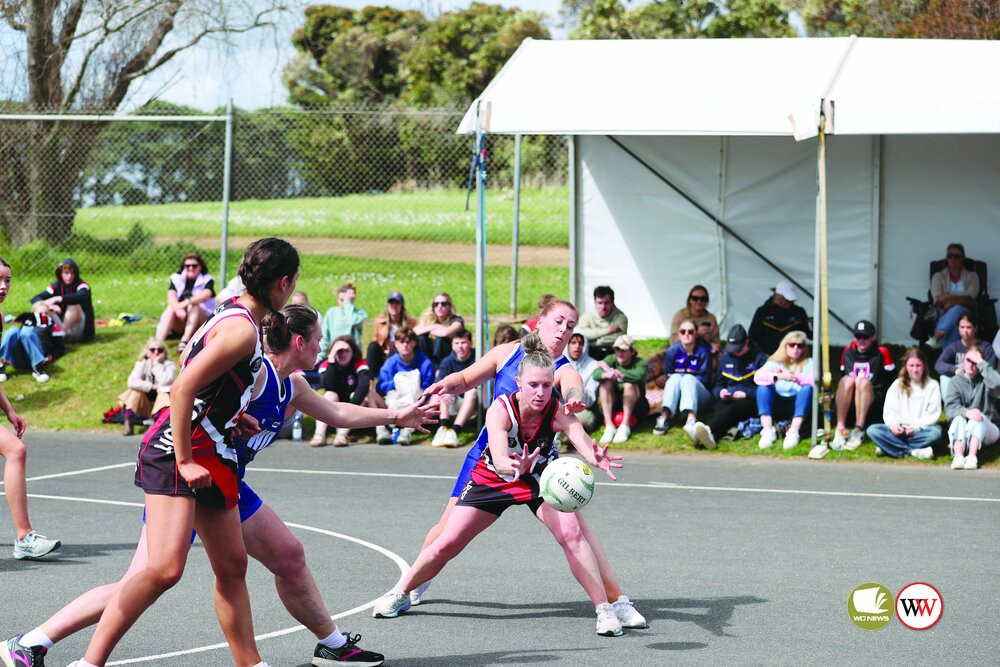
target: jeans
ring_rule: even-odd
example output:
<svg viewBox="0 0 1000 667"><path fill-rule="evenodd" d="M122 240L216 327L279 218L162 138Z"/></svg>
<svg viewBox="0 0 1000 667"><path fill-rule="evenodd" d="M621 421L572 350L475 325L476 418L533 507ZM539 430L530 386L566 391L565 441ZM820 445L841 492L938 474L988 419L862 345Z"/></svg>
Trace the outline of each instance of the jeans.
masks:
<svg viewBox="0 0 1000 667"><path fill-rule="evenodd" d="M952 451L955 440L967 445L971 438L977 438L981 448L995 443L1000 437L1000 430L998 426L987 420L979 421L971 420L959 415L952 421L948 431L949 447Z"/></svg>
<svg viewBox="0 0 1000 667"><path fill-rule="evenodd" d="M773 385L764 385L758 387L756 394L758 412L761 416L765 415L774 417L775 407L782 413L787 412L788 407L794 406L792 417L805 417L810 411L812 399L812 386L802 385L794 397L785 397L777 394Z"/></svg>
<svg viewBox="0 0 1000 667"><path fill-rule="evenodd" d="M897 458L903 457L909 454L914 450L929 447L940 440L942 433L940 426L933 425L919 429L912 435L903 434L899 435L893 434L889 426L884 424L872 424L865 430L868 436L886 455Z"/></svg>
<svg viewBox="0 0 1000 667"><path fill-rule="evenodd" d="M945 335L941 342L941 348L959 339L959 333L957 328L959 319L962 315L969 312L969 308L956 304L939 316L935 324L935 331L944 331Z"/></svg>
<svg viewBox="0 0 1000 667"><path fill-rule="evenodd" d="M39 367L45 362L46 358L39 335L33 327L23 327L10 328L4 332L0 348L0 357L16 368L22 370L29 370Z"/></svg>
<svg viewBox="0 0 1000 667"><path fill-rule="evenodd" d="M692 374L682 373L675 373L669 376L664 386L662 408L669 410L671 416L679 411L692 413L697 415L699 407L707 407L711 400L711 395L698 378Z"/></svg>

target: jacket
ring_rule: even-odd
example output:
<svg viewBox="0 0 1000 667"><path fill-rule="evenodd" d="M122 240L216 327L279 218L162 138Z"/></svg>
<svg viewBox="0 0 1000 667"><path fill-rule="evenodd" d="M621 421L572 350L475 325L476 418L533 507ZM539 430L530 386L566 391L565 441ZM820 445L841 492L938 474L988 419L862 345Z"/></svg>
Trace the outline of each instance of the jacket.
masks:
<svg viewBox="0 0 1000 667"><path fill-rule="evenodd" d="M155 364L148 359L143 359L135 362L133 369L128 378L127 383L128 388L143 393L147 393L153 390L154 386L168 386L174 381L176 374L176 367L173 361L166 359L163 363Z"/></svg>
<svg viewBox="0 0 1000 667"><path fill-rule="evenodd" d="M72 258L65 258L55 270L55 282L51 283L45 290L31 298L31 304L59 295L62 299L62 308L65 313L65 306L80 305L85 315L83 341L91 340L95 334L95 325L91 291L90 286L80 276L78 266ZM68 285L62 281L59 268L64 265L72 267L75 273L74 281Z"/></svg>
<svg viewBox="0 0 1000 667"><path fill-rule="evenodd" d="M616 356L613 354L607 356L603 361L607 365L613 369L619 370L623 376L619 382L623 383L629 383L644 386L646 379L648 365L646 361L635 354L631 365L625 366L619 364ZM592 376L599 382L603 379L605 370L599 366Z"/></svg>
<svg viewBox="0 0 1000 667"><path fill-rule="evenodd" d="M755 343L751 341L747 352L740 357L724 351L720 357L718 369L719 374L712 390L713 395L716 399L720 399L720 392L725 389L732 393L739 391L745 392L748 400L756 397L757 384L754 380L754 373L766 364L767 358Z"/></svg>
<svg viewBox="0 0 1000 667"><path fill-rule="evenodd" d="M964 417L967 410L972 409L979 409L988 420L996 424L1000 423L994 400L1000 392L1000 373L984 361L978 364L979 375L972 380L962 371L958 372L948 384L947 393L945 397L945 407L948 419L952 420L960 416Z"/></svg>
<svg viewBox="0 0 1000 667"><path fill-rule="evenodd" d="M928 377L923 387L911 384L911 391L909 395L903 393L900 379L892 383L887 392L883 410L883 421L887 426L898 425L908 426L919 430L936 424L940 418L942 410L940 387L938 381Z"/></svg>
<svg viewBox="0 0 1000 667"><path fill-rule="evenodd" d="M676 373L687 373L695 375L708 390L712 385L711 378L712 364L710 347L700 339L696 339L695 346L692 352L688 354L680 343L673 344L666 351L664 355L664 372L667 378Z"/></svg>
<svg viewBox="0 0 1000 667"><path fill-rule="evenodd" d="M361 345L361 333L364 321L369 317L363 309L355 307L353 303L346 302L343 307L337 306L331 307L326 313L321 324L322 336L320 346L320 351L317 357L317 363L321 362L326 356L334 340L343 335L352 335L359 346Z"/></svg>
<svg viewBox="0 0 1000 667"><path fill-rule="evenodd" d="M775 352L784 336L791 331L802 331L811 338L811 329L806 311L800 306L793 304L788 308L783 308L777 305L772 296L756 310L749 331L749 336L760 348L765 354L770 355Z"/></svg>
<svg viewBox="0 0 1000 667"><path fill-rule="evenodd" d="M394 344L390 344L391 337L393 334L392 328L387 315L383 312L374 318L373 325L373 341L379 345L388 357L394 350ZM413 328L417 322L414 317L407 316L405 323L406 327Z"/></svg>
<svg viewBox="0 0 1000 667"><path fill-rule="evenodd" d="M397 373L419 370L421 389L425 389L433 383L434 375L434 367L432 361L417 347L412 362L408 364L403 361L397 352L387 359L380 371L376 389L380 394L384 395L395 388L395 377Z"/></svg>
<svg viewBox="0 0 1000 667"><path fill-rule="evenodd" d="M594 376L595 373L600 367L597 360L590 356L589 351L589 342L584 334L578 331L574 331L574 333L580 333L583 337L583 346L580 358L575 361L569 356L568 345L563 354L580 375L583 381L583 402L586 407L591 407L596 401L599 382Z"/></svg>
<svg viewBox="0 0 1000 667"><path fill-rule="evenodd" d="M615 305L607 318L600 317L596 310L588 311L581 316L577 324L576 330L584 335L592 345L610 346L619 335L627 333L628 325L628 317L620 310ZM620 330L612 334L605 333L606 329L613 324L617 324Z"/></svg>
<svg viewBox="0 0 1000 667"><path fill-rule="evenodd" d="M967 348L963 342L959 339L944 348L934 366L935 371L941 376L954 376L957 369L961 367L964 359ZM996 357L994 350L987 342L981 342L977 345L985 361L991 365L995 365Z"/></svg>

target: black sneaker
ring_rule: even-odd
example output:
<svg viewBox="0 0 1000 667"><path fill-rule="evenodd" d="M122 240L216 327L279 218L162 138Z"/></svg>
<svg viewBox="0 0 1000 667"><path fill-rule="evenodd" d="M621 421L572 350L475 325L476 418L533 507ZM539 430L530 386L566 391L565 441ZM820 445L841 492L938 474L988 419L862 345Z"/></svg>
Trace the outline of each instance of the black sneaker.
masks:
<svg viewBox="0 0 1000 667"><path fill-rule="evenodd" d="M7 667L44 667L44 656L47 651L43 646L24 647L19 641L24 635L17 635L0 644L0 658Z"/></svg>
<svg viewBox="0 0 1000 667"><path fill-rule="evenodd" d="M352 637L348 632L343 632L348 642L343 646L337 649L332 649L322 644L317 644L312 662L315 667L332 667L344 663L358 666L377 667L384 664L384 655L358 648L357 644L361 638L361 634L356 634Z"/></svg>

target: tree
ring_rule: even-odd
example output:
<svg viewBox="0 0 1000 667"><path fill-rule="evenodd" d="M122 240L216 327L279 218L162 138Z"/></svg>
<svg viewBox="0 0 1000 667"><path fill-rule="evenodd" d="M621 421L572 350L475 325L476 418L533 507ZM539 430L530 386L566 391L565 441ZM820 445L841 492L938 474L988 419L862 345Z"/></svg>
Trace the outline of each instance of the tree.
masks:
<svg viewBox="0 0 1000 667"><path fill-rule="evenodd" d="M577 23L570 36L575 39L651 39L708 37L717 38L740 37L788 37L794 35L783 0L658 0L627 10L620 0L563 0L562 16Z"/></svg>
<svg viewBox="0 0 1000 667"><path fill-rule="evenodd" d="M797 0L796 7L800 10L810 35L837 36L854 35L870 37L988 39L1000 39L1000 0Z"/></svg>
<svg viewBox="0 0 1000 667"><path fill-rule="evenodd" d="M6 53L4 81L11 89L0 91L0 97L26 102L23 108L37 112L113 112L123 103L133 83L170 62L176 55L206 39L250 30L267 25L272 14L283 9L275 0L260 2L249 0L133 0L129 2L87 2L83 0L0 0L0 29L11 35L3 43L20 42L16 53ZM0 145L21 144L19 155L3 160L0 188L0 224L16 247L40 238L54 243L69 237L75 213L73 198L82 169L106 123L76 123L52 120L35 120L4 124Z"/></svg>

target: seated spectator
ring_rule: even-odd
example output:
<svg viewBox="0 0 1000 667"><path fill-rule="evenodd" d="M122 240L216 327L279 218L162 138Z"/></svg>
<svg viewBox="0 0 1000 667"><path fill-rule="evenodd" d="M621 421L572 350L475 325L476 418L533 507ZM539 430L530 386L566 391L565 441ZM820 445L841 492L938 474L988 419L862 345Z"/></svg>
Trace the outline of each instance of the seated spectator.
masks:
<svg viewBox="0 0 1000 667"><path fill-rule="evenodd" d="M947 266L932 276L930 286L931 299L939 314L934 326L934 332L930 343L945 346L959 339L958 323L960 316L975 309L980 287L978 274L974 271L964 268L965 256L964 245L957 243L953 243L948 246L946 254Z"/></svg>
<svg viewBox="0 0 1000 667"><path fill-rule="evenodd" d="M221 304L234 297L245 293L245 285L239 275L236 275L229 281L223 289L218 292L216 299L217 303Z"/></svg>
<svg viewBox="0 0 1000 667"><path fill-rule="evenodd" d="M312 309L308 296L306 292L299 290L293 291L290 301L291 305L299 305L307 307Z"/></svg>
<svg viewBox="0 0 1000 667"><path fill-rule="evenodd" d="M790 281L782 280L773 289L774 295L756 310L749 331L750 337L765 354L772 355L778 351L784 336L791 331L800 331L805 333L807 337L811 334L808 315L802 307L796 305L797 291Z"/></svg>
<svg viewBox="0 0 1000 667"><path fill-rule="evenodd" d="M756 396L758 411L762 427L759 448L766 449L772 447L777 437L774 421L792 418L783 442L783 449L790 450L800 443L802 425L811 408L814 374L813 363L810 357L806 334L801 331L792 331L784 335L777 351L772 354L762 368L754 373L754 381L758 386ZM824 446L818 444L810 454L810 458L821 458L827 452L816 449Z"/></svg>
<svg viewBox="0 0 1000 667"><path fill-rule="evenodd" d="M406 407L419 400L424 390L432 384L434 377L434 366L428 357L417 346L417 333L408 327L400 327L395 336L396 353L389 357L380 372L374 396L375 407L397 409ZM378 444L390 444L393 436L387 426L378 426L375 431ZM409 445L412 441L412 429L404 428L399 431L397 441L401 445Z"/></svg>
<svg viewBox="0 0 1000 667"><path fill-rule="evenodd" d="M992 344L992 348L997 359L1000 359L1000 331L999 329L994 339Z"/></svg>
<svg viewBox="0 0 1000 667"><path fill-rule="evenodd" d="M580 375L583 382L583 402L586 408L575 415L589 433L597 427L597 416L594 410L600 384L594 373L600 369L607 371L611 368L601 360L595 360L589 353L589 345L585 336L575 329L566 347L564 354Z"/></svg>
<svg viewBox="0 0 1000 667"><path fill-rule="evenodd" d="M686 413L686 421L684 431L693 443L697 442L695 430L698 412L709 406L711 402L711 350L707 343L697 337L697 325L691 320L683 320L678 328L679 341L668 348L664 355L664 371L666 376L661 410L654 427L654 434L666 434L671 417L679 411Z"/></svg>
<svg viewBox="0 0 1000 667"><path fill-rule="evenodd" d="M986 341L980 341L977 337L978 326L974 314L965 311L959 318L957 326L959 334L959 339L947 345L942 351L935 364L934 369L940 375L941 394L946 394L948 385L958 369L962 368L962 362L967 351L974 347L979 349L984 359L991 365L995 366L997 358L992 347Z"/></svg>
<svg viewBox="0 0 1000 667"><path fill-rule="evenodd" d="M952 469L974 470L978 468L978 454L980 449L996 442L1000 437L1000 419L995 402L1000 394L1000 373L984 360L978 348L971 348L965 355L962 368L951 381L945 399L945 408L947 416L951 421L948 432L949 445L953 456Z"/></svg>
<svg viewBox="0 0 1000 667"><path fill-rule="evenodd" d="M682 321L687 320L695 322L699 331L699 337L709 344L713 355L717 355L721 348L719 325L715 316L706 309L709 302L708 289L701 285L695 285L691 289L687 298L687 305L675 313L672 319L670 327L670 344L678 343L679 337L677 331Z"/></svg>
<svg viewBox="0 0 1000 667"><path fill-rule="evenodd" d="M756 399L757 385L754 380L754 375L767 361L766 356L749 337L745 328L737 323L729 330L725 349L719 360L719 372L712 392L716 400L713 418L708 426L699 421L695 425L696 441L705 448L713 449L724 435L740 422L758 416L758 408Z"/></svg>
<svg viewBox="0 0 1000 667"><path fill-rule="evenodd" d="M373 324L373 340L369 343L366 353L366 360L373 377L377 378L382 367L388 357L395 353L395 333L402 327L414 328L417 321L406 312L404 296L398 291L391 291L387 297L385 309L382 313L375 317Z"/></svg>
<svg viewBox="0 0 1000 667"><path fill-rule="evenodd" d="M843 374L838 384L835 397L837 420L836 429L832 444L834 450L855 450L862 444L866 424L881 421L885 397L896 368L889 351L886 347L878 345L875 326L870 321L859 320L853 328L855 340L842 351L840 369ZM853 413L854 428L849 433L846 426Z"/></svg>
<svg viewBox="0 0 1000 667"><path fill-rule="evenodd" d="M178 272L170 276L167 294L167 304L158 322L155 338L164 341L172 334L180 335L178 353L182 352L197 329L212 316L216 304L214 278L209 272L202 258L196 253L189 253L183 258Z"/></svg>
<svg viewBox="0 0 1000 667"><path fill-rule="evenodd" d="M904 352L898 377L888 389L883 410L883 424L873 424L867 428L868 437L876 444L876 454L900 458L908 455L921 459L933 459L933 444L940 440L943 431L937 424L942 412L941 396L939 383L930 377L926 357L918 347L911 347Z"/></svg>
<svg viewBox="0 0 1000 667"><path fill-rule="evenodd" d="M619 335L628 333L628 319L624 313L617 308L614 301L615 297L613 289L608 286L597 286L594 290L594 309L582 314L575 329L588 338L591 356L597 359L603 359L613 354L613 344Z"/></svg>
<svg viewBox="0 0 1000 667"><path fill-rule="evenodd" d="M464 319L455 311L451 297L446 293L442 292L434 295L430 307L422 313L414 330L418 337L418 344L424 355L430 359L436 368L444 358L451 353L451 338L457 330L464 327Z"/></svg>
<svg viewBox="0 0 1000 667"><path fill-rule="evenodd" d="M316 364L310 369L301 369L301 373L311 388L318 389L322 387L322 380L320 370L321 362ZM290 299L291 305L300 305L308 308L317 314L317 319L319 319L319 313L311 305L309 301L308 296L304 291L296 290L292 295ZM278 435L279 438L289 438L297 419L301 426L302 412L297 410L293 415L292 419L287 421Z"/></svg>
<svg viewBox="0 0 1000 667"><path fill-rule="evenodd" d="M517 329L510 325L499 325L495 331L492 343L492 348L502 344L518 340L520 336Z"/></svg>
<svg viewBox="0 0 1000 667"><path fill-rule="evenodd" d="M4 331L0 345L0 382L7 380L7 363L19 370L30 370L37 382L47 382L50 378L42 367L65 354L65 338L58 316L34 312L21 314L15 320L20 326L10 326Z"/></svg>
<svg viewBox="0 0 1000 667"><path fill-rule="evenodd" d="M92 340L95 334L94 313L90 286L80 276L79 268L73 259L67 257L56 269L55 274L56 280L43 291L30 299L35 313L59 316L66 342L79 342Z"/></svg>
<svg viewBox="0 0 1000 667"><path fill-rule="evenodd" d="M477 388L473 388L458 396L443 393L439 397L440 409L439 426L432 440L432 447L456 447L459 443L458 437L464 430L469 420L475 413L477 406ZM475 362L475 357L471 333L463 327L457 330L452 337L452 353L443 359L436 373L436 380L440 380L449 374L463 371Z"/></svg>
<svg viewBox="0 0 1000 667"><path fill-rule="evenodd" d="M638 356L632 337L627 335L619 335L613 344L614 354L604 358L603 365L596 369L593 376L600 384L598 394L605 428L600 440L601 444L626 442L631 434L631 421L634 415L637 420L648 416L649 410L644 393L647 370L647 362ZM613 420L614 414L619 411L623 414L620 425L616 427Z"/></svg>
<svg viewBox="0 0 1000 667"><path fill-rule="evenodd" d="M351 335L359 347L362 341L361 336L363 325L368 316L364 310L356 307L354 303L357 297L355 282L348 280L338 288L336 294L338 305L330 308L324 316L321 325L322 335L320 345L320 353L317 358L318 363L328 356L332 344L335 339L345 335Z"/></svg>
<svg viewBox="0 0 1000 667"><path fill-rule="evenodd" d="M151 338L144 346L127 380L127 389L117 398L124 411L123 436L130 436L134 434L134 418L145 419L150 418L169 405L169 387L175 379L177 371L174 362L170 361L164 340Z"/></svg>
<svg viewBox="0 0 1000 667"><path fill-rule="evenodd" d="M348 334L339 337L333 341L328 358L320 366L322 385L325 390L324 399L333 403L350 403L354 405L363 405L370 389L371 375L360 349L352 335ZM328 424L317 420L315 434L308 444L315 447L325 445ZM337 428L333 446L348 446L350 428Z"/></svg>

